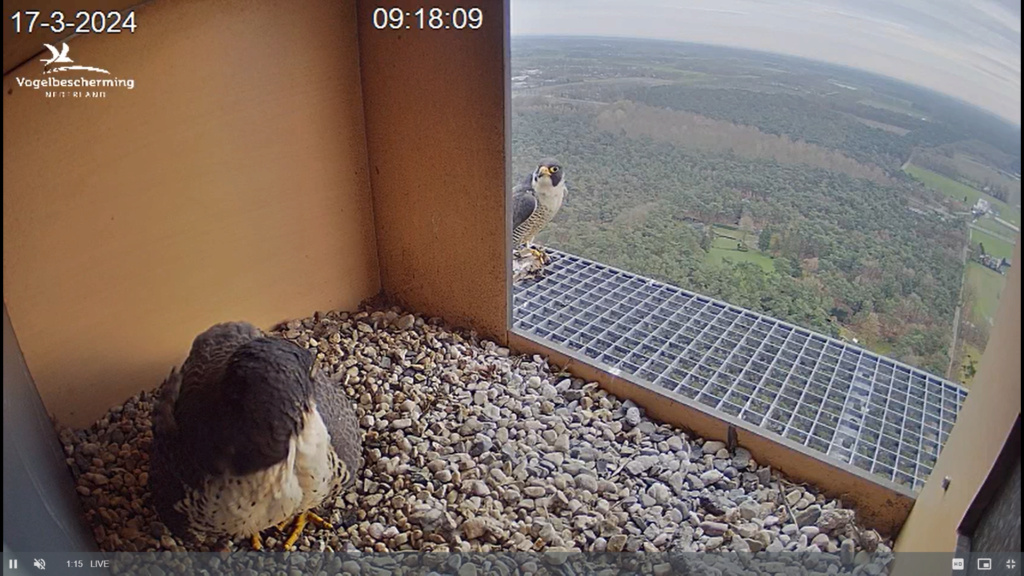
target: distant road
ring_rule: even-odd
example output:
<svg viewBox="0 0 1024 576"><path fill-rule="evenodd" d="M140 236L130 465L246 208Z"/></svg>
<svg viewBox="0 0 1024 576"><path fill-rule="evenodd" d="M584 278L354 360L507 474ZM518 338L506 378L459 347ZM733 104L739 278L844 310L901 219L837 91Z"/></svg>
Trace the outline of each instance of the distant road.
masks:
<svg viewBox="0 0 1024 576"><path fill-rule="evenodd" d="M949 364L947 368L946 375L947 380L956 381L955 375L952 374L955 363L956 354L961 312L963 304L964 287L966 283L967 273L967 259L969 251L969 240L967 245L962 248L962 261L964 268L964 272L961 281L960 291L954 317L953 328L954 330L949 351Z"/></svg>
<svg viewBox="0 0 1024 576"><path fill-rule="evenodd" d="M994 220L1007 227L1019 233L1020 229L1016 226L998 217L994 217Z"/></svg>

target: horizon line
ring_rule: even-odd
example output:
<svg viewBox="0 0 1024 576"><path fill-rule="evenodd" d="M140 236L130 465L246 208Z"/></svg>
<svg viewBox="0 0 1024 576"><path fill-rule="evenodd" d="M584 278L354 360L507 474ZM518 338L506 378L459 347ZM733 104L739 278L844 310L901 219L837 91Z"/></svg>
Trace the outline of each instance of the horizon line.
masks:
<svg viewBox="0 0 1024 576"><path fill-rule="evenodd" d="M873 75L879 78L900 82L918 89L934 93L954 100L959 103L989 115L1020 131L1022 125L1019 120L1013 119L993 110L968 101L958 96L924 85L869 69L827 60L821 60L784 52L780 52L719 43L676 39L619 35L593 34L572 34L510 33L510 41L519 38L531 38L617 40L632 40L648 42L660 42L676 44L686 44L733 50L738 51L782 56L788 58L853 70L862 73Z"/></svg>

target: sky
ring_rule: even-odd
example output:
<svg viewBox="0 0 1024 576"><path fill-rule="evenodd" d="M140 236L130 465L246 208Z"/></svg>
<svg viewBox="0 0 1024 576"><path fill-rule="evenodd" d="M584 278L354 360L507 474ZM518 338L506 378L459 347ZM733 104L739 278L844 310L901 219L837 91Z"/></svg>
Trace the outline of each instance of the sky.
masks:
<svg viewBox="0 0 1024 576"><path fill-rule="evenodd" d="M850 66L927 87L968 102L1021 125L1021 0L511 0L511 31L513 35L613 36L697 42L781 53Z"/></svg>

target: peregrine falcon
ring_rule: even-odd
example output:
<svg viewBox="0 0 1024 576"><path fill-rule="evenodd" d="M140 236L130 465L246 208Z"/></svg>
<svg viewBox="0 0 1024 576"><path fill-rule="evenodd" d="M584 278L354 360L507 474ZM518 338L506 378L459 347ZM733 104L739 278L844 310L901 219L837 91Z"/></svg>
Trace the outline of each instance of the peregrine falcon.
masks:
<svg viewBox="0 0 1024 576"><path fill-rule="evenodd" d="M173 370L162 386L154 409L149 481L154 506L164 523L178 535L192 534L251 538L253 548L262 549L261 531L273 526L283 531L293 521L284 548L291 549L308 521L327 527L331 525L310 511L350 487L361 462L361 435L353 405L343 390L314 367L311 353L290 341L265 336L257 327L244 322L219 323L196 337L180 372Z"/></svg>
<svg viewBox="0 0 1024 576"><path fill-rule="evenodd" d="M553 159L543 159L537 168L519 184L514 187L512 192L513 214L513 242L516 247L526 244L532 244L535 236L554 218L561 206L567 192L564 176L564 171L559 163ZM546 254L530 247L530 251L543 261L547 260Z"/></svg>

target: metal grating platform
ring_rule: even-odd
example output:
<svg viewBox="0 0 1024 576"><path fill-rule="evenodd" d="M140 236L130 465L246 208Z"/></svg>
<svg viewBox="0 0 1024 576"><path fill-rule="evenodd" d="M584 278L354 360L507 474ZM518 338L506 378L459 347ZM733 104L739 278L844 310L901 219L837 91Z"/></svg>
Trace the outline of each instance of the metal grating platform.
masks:
<svg viewBox="0 0 1024 576"><path fill-rule="evenodd" d="M922 488L952 428L968 390L903 363L760 314L582 258L548 249L552 261L542 278L517 283L513 291L514 327L583 355L610 370L627 373L654 386L665 388L914 490Z"/></svg>

